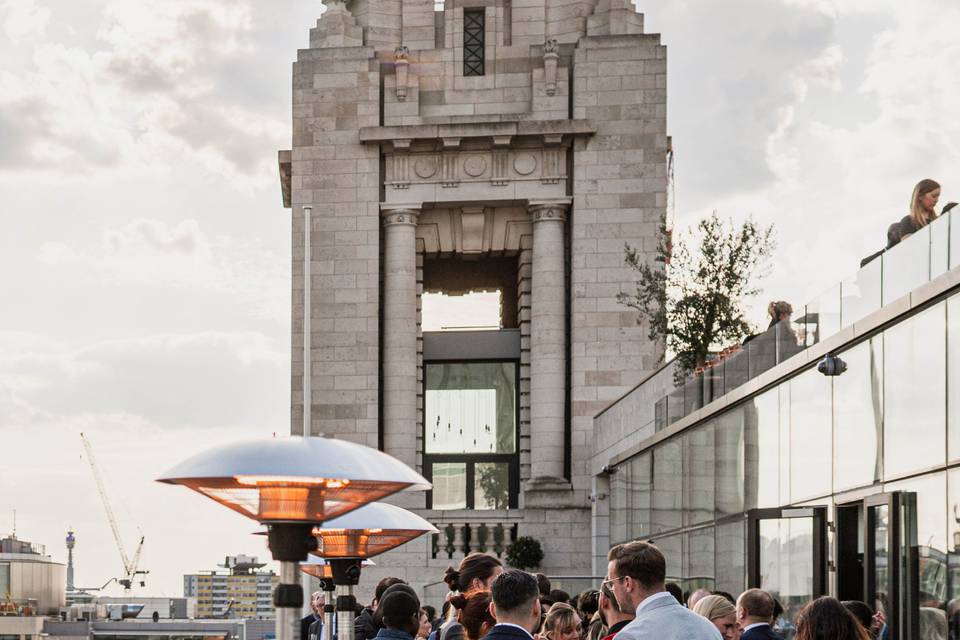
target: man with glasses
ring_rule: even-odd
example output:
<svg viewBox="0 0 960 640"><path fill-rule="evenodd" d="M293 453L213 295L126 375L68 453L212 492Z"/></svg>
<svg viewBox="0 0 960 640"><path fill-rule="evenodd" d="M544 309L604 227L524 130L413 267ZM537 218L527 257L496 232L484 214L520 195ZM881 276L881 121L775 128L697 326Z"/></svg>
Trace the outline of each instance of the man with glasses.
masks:
<svg viewBox="0 0 960 640"><path fill-rule="evenodd" d="M684 608L665 588L665 558L655 546L646 542L635 541L614 546L609 552L607 578L601 586L610 588L623 611L635 611L635 618L617 634L616 640L722 640L720 633L710 621Z"/></svg>

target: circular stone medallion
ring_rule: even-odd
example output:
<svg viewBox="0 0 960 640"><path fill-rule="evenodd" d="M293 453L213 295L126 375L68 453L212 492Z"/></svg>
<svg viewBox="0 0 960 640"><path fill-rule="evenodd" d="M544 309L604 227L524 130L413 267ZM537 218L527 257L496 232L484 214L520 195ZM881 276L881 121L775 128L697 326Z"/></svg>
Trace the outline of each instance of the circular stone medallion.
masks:
<svg viewBox="0 0 960 640"><path fill-rule="evenodd" d="M414 170L417 176L423 179L427 179L433 176L437 170L437 164L434 158L423 158L416 160L414 166Z"/></svg>
<svg viewBox="0 0 960 640"><path fill-rule="evenodd" d="M534 172L537 166L537 159L531 154L522 154L515 157L513 165L514 169L518 174L526 176Z"/></svg>
<svg viewBox="0 0 960 640"><path fill-rule="evenodd" d="M466 174L472 177L478 177L482 175L486 169L487 164L485 159L480 156L469 156L464 163L464 170Z"/></svg>

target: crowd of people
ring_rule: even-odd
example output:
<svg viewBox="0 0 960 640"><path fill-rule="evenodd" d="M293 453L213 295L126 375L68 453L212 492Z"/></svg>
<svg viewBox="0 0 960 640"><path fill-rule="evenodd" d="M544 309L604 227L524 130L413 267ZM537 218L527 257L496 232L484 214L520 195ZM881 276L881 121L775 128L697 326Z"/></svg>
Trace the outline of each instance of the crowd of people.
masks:
<svg viewBox="0 0 960 640"><path fill-rule="evenodd" d="M638 541L613 546L608 555L607 576L597 588L573 596L552 587L545 575L504 568L498 558L485 553L470 553L454 568L449 566L443 578L450 590L439 616L432 606L422 605L415 590L400 578L387 577L377 584L372 602L354 619L354 640L784 640L783 630L788 640L868 640L887 637L884 618L861 601L842 602L830 597L817 598L801 609L786 631L778 628L784 610L772 595L760 589L749 589L736 598L725 592L699 589L685 595L676 584L666 582L666 559L653 543ZM317 640L322 637L322 594L318 592L312 601L316 615L303 619L302 640Z"/></svg>

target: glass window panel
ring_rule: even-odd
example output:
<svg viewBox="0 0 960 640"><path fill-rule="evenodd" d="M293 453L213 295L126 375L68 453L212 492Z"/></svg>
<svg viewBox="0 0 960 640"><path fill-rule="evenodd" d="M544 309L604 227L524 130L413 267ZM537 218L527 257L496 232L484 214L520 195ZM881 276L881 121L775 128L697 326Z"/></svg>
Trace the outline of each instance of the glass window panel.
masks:
<svg viewBox="0 0 960 640"><path fill-rule="evenodd" d="M741 513L744 509L743 492L744 488L743 451L743 431L744 411L742 406L730 410L718 417L716 421L716 460L715 464L716 480L716 510L719 517Z"/></svg>
<svg viewBox="0 0 960 640"><path fill-rule="evenodd" d="M629 490L630 473L628 464L621 464L614 468L614 472L610 477L610 541L612 545L624 542L630 539L627 530L628 507L630 495Z"/></svg>
<svg viewBox="0 0 960 640"><path fill-rule="evenodd" d="M682 471L681 446L679 438L661 444L654 449L653 456L653 489L651 499L651 533L657 533L678 528L682 525Z"/></svg>
<svg viewBox="0 0 960 640"><path fill-rule="evenodd" d="M872 483L880 478L880 440L882 436L883 416L883 366L882 339L878 337L860 344L839 355L848 365L847 371L833 379L834 389L834 490L838 491Z"/></svg>
<svg viewBox="0 0 960 640"><path fill-rule="evenodd" d="M956 266L960 265L960 223L952 221L952 218L957 217L960 221L960 215L951 210L947 215L951 220L950 222L949 259L949 265L951 269Z"/></svg>
<svg viewBox="0 0 960 640"><path fill-rule="evenodd" d="M475 468L474 509L507 509L509 505L509 494L510 468L509 463L491 462L477 462Z"/></svg>
<svg viewBox="0 0 960 640"><path fill-rule="evenodd" d="M685 543L685 552L683 558L683 576L685 580L683 587L686 592L701 588L712 590L716 588L714 565L714 528L710 527L692 532L688 534Z"/></svg>
<svg viewBox="0 0 960 640"><path fill-rule="evenodd" d="M843 327L849 326L860 320L881 307L881 286L882 260L878 257L860 269L852 279L845 280L842 284L842 304L841 317Z"/></svg>
<svg viewBox="0 0 960 640"><path fill-rule="evenodd" d="M907 294L929 279L930 229L928 225L884 253L882 257L883 265L883 304L887 304Z"/></svg>
<svg viewBox="0 0 960 640"><path fill-rule="evenodd" d="M891 595L889 591L890 551L888 541L889 515L889 509L887 505L880 505L869 508L872 512L872 529L869 533L873 540L874 549L873 564L875 579L876 602L873 604L874 608L889 616L888 605Z"/></svg>
<svg viewBox="0 0 960 640"><path fill-rule="evenodd" d="M948 502L947 517L948 531L946 561L947 565L947 584L948 590L946 596L948 602L960 597L960 469L953 469L948 472ZM960 638L960 616L955 615L950 617L950 638Z"/></svg>
<svg viewBox="0 0 960 640"><path fill-rule="evenodd" d="M947 302L948 333L947 338L947 381L948 435L949 457L951 461L960 459L960 295L953 295ZM955 236L960 237L960 221L954 227Z"/></svg>
<svg viewBox="0 0 960 640"><path fill-rule="evenodd" d="M929 225L930 233L930 280L946 272L949 268L948 260L949 242L949 228L950 222L949 215L942 216L935 220Z"/></svg>
<svg viewBox="0 0 960 640"><path fill-rule="evenodd" d="M651 478L652 454L648 452L632 458L629 464L628 486L630 487L628 502L629 507L628 522L628 539L644 539L649 537L651 533L651 491L652 487Z"/></svg>
<svg viewBox="0 0 960 640"><path fill-rule="evenodd" d="M466 487L466 463L459 462L455 463L432 463L432 505L434 509L442 510L447 509L462 509L467 507Z"/></svg>
<svg viewBox="0 0 960 640"><path fill-rule="evenodd" d="M745 509L781 506L779 489L780 473L780 427L779 390L775 388L757 396L744 405L745 487Z"/></svg>
<svg viewBox="0 0 960 640"><path fill-rule="evenodd" d="M815 369L810 369L790 381L790 501L795 502L831 493L831 449L832 445L831 378L822 375Z"/></svg>
<svg viewBox="0 0 960 640"><path fill-rule="evenodd" d="M683 449L684 520L686 525L697 524L714 519L714 511L715 493L714 488L715 476L714 469L715 447L714 423L710 422L685 434L682 439Z"/></svg>
<svg viewBox="0 0 960 640"><path fill-rule="evenodd" d="M791 431L790 418L791 394L789 382L778 385L780 422L780 474L779 491L782 504L789 504L791 467L790 462L790 435Z"/></svg>
<svg viewBox="0 0 960 640"><path fill-rule="evenodd" d="M796 618L803 606L813 599L813 518L788 518L764 520L759 522L760 538L760 588L767 591L783 605L784 612L777 622L781 633L785 638L793 638Z"/></svg>
<svg viewBox="0 0 960 640"><path fill-rule="evenodd" d="M916 540L918 548L911 551L911 556L919 558L919 581L920 587L919 600L921 606L940 607L946 605L947 551L947 514L944 509L947 502L945 473L942 472L889 484L884 487L887 492L900 491L916 492Z"/></svg>
<svg viewBox="0 0 960 640"><path fill-rule="evenodd" d="M746 568L745 555L745 523L741 521L717 525L715 546L716 556L716 589L725 591L732 594L738 594L745 590L746 586L745 575Z"/></svg>
<svg viewBox="0 0 960 640"><path fill-rule="evenodd" d="M944 436L946 407L945 316L945 304L941 303L891 328L884 332L884 374L885 378L884 443L884 477L895 476L945 463Z"/></svg>
<svg viewBox="0 0 960 640"><path fill-rule="evenodd" d="M447 363L426 365L425 432L425 453L514 453L516 429L516 365L511 362L493 363Z"/></svg>
<svg viewBox="0 0 960 640"><path fill-rule="evenodd" d="M652 541L665 557L666 565L666 580L676 582L683 587L682 575L683 571L682 561L683 555L683 534L679 534L661 538L656 538Z"/></svg>

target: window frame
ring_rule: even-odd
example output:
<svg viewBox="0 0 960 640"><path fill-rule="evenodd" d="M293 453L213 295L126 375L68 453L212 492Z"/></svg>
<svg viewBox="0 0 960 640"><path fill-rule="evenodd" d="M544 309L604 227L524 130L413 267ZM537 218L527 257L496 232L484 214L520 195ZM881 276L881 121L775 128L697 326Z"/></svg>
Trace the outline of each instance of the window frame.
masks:
<svg viewBox="0 0 960 640"><path fill-rule="evenodd" d="M508 464L508 509L518 508L520 483L519 462L520 438L520 359L516 358L468 359L432 359L423 361L422 391L423 405L421 431L422 451L422 475L433 484L433 463L466 463L466 509L474 510L476 502L475 498L476 464L488 462ZM514 453L430 453L426 452L427 434L426 415L427 367L431 365L456 364L481 364L484 363L513 363L515 375ZM427 508L434 509L432 488L427 494Z"/></svg>
<svg viewBox="0 0 960 640"><path fill-rule="evenodd" d="M463 77L481 77L485 75L486 11L484 7L463 8ZM471 41L467 42L469 37Z"/></svg>

